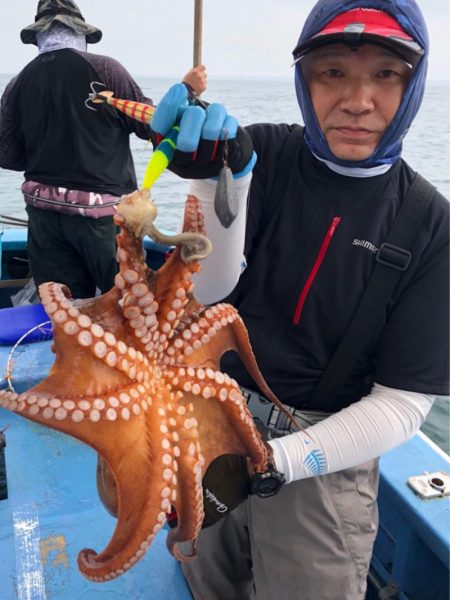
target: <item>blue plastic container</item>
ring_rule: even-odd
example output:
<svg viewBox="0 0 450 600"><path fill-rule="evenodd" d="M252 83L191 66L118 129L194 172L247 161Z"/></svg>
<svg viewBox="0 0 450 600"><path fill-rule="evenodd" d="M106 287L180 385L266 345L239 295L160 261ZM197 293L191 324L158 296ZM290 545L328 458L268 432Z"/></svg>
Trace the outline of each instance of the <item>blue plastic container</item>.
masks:
<svg viewBox="0 0 450 600"><path fill-rule="evenodd" d="M13 345L23 336L29 332L26 338L27 342L41 341L51 339L53 335L52 328L47 314L44 309L42 304L35 304L8 308L0 309L0 344Z"/></svg>

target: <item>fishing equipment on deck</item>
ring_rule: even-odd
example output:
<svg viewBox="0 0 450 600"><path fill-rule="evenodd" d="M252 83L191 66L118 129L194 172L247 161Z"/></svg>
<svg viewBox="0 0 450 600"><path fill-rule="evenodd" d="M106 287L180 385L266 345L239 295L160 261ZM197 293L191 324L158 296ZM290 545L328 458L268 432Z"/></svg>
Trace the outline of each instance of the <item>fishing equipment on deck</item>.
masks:
<svg viewBox="0 0 450 600"><path fill-rule="evenodd" d="M23 219L8 215L0 214L0 223L16 227L28 227L28 221Z"/></svg>
<svg viewBox="0 0 450 600"><path fill-rule="evenodd" d="M26 338L26 343L51 339L53 335L52 328L49 324L49 318L41 303L37 303L0 309L0 345L9 345L19 343Z"/></svg>

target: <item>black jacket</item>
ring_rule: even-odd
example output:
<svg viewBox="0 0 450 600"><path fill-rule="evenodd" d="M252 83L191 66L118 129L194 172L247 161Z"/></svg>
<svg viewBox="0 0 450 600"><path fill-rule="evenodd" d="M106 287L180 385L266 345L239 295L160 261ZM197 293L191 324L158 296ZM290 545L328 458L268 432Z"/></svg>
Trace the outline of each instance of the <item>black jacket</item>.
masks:
<svg viewBox="0 0 450 600"><path fill-rule="evenodd" d="M236 305L247 326L258 363L271 388L285 404L320 411L321 405L311 405L310 397L359 304L375 263L375 252L386 237L414 175L406 163L399 161L384 175L360 179L336 174L312 155L300 138L285 194L267 216L268 197L277 174L277 159L290 128L286 125L254 125L249 128L258 157L251 186L245 251L248 265L229 300ZM373 381L390 387L432 394L448 394L448 350L449 202L437 192L414 245L412 265L403 275L392 299L384 326L354 368L349 381L336 395L336 409L349 405L369 392ZM255 387L235 355L225 356L225 367L241 384Z"/></svg>

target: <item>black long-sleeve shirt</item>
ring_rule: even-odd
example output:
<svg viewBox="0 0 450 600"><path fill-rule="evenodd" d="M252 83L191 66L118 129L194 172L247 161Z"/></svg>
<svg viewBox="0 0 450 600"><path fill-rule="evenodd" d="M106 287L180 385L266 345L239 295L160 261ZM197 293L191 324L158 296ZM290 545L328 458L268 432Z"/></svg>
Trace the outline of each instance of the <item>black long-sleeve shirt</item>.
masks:
<svg viewBox="0 0 450 600"><path fill-rule="evenodd" d="M0 167L25 172L25 178L49 185L85 191L118 195L129 193L137 187L135 171L129 144L129 136L132 132L144 139L149 139L149 127L126 116L107 104L97 104L97 111L90 110L84 105L94 81L104 83L105 89L114 92L115 97L152 104L129 74L120 63L109 57L66 49L41 54L32 61L8 84L1 99L0 118Z"/></svg>
<svg viewBox="0 0 450 600"><path fill-rule="evenodd" d="M306 147L301 136L283 197L266 215L273 184L278 175L278 158L291 126L260 124L248 127L258 158L253 174L249 201L245 250L248 265L229 300L237 307L247 327L258 364L267 381L280 400L288 405L309 410L326 410L321 405L311 403L312 394L348 326L363 295L375 264L376 251L385 240L414 176L412 169L403 161L398 161L385 174L366 178L349 177L335 173L314 157ZM346 384L336 394L335 410L356 402L370 391L373 381L389 387L430 394L445 395L449 394L449 202L437 191L413 246L411 264L399 281L387 310L385 323L356 363ZM256 387L234 353L225 356L225 370L247 387Z"/></svg>

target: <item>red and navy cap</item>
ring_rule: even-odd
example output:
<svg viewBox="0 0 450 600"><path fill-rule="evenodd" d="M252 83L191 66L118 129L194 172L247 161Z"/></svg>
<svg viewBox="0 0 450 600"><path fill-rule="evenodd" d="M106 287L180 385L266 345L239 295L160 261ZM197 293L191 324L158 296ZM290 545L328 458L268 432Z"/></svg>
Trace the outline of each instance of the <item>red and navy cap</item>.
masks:
<svg viewBox="0 0 450 600"><path fill-rule="evenodd" d="M356 47L365 43L372 43L383 47L395 53L414 66L425 52L421 47L399 24L392 16L381 10L370 8L355 8L339 15L333 19L319 32L301 43L294 49L293 54L296 61L310 51L326 44L343 43Z"/></svg>

